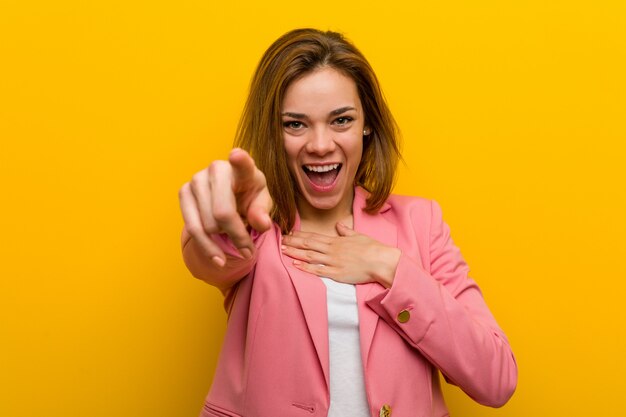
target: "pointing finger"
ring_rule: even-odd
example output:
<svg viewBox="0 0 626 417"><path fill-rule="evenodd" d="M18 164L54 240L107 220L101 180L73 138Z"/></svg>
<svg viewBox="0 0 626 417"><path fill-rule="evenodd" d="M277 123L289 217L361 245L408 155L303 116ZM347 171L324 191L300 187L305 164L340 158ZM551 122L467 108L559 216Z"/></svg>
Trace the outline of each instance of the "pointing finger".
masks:
<svg viewBox="0 0 626 417"><path fill-rule="evenodd" d="M241 187L246 188L252 185L257 185L256 168L254 161L250 155L245 150L238 148L234 148L229 155L229 161L233 170L233 180L234 191L237 192Z"/></svg>
<svg viewBox="0 0 626 417"><path fill-rule="evenodd" d="M252 255L253 245L251 238L237 209L237 203L232 191L232 176L230 172L231 168L229 163L218 163L214 162L210 167L211 173L209 182L211 190L212 215L216 222L220 230L227 234L232 242L239 250L244 257L248 258Z"/></svg>

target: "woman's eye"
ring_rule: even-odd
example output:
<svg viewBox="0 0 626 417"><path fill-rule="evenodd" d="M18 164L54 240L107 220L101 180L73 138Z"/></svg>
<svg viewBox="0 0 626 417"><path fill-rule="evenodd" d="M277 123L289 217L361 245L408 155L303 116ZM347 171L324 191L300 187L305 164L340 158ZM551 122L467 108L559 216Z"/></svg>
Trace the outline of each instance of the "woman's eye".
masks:
<svg viewBox="0 0 626 417"><path fill-rule="evenodd" d="M295 130L301 129L304 126L302 122L296 121L288 121L283 123L283 127Z"/></svg>
<svg viewBox="0 0 626 417"><path fill-rule="evenodd" d="M350 123L353 119L350 117L340 117L336 119L335 119L334 123L338 125L346 125Z"/></svg>

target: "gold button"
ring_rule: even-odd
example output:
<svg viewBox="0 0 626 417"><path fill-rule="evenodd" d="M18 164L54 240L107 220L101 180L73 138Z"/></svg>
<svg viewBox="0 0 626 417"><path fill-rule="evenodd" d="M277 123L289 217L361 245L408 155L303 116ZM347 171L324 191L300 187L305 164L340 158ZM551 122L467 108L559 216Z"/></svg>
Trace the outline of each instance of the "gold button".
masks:
<svg viewBox="0 0 626 417"><path fill-rule="evenodd" d="M391 417L391 407L388 405L386 404L382 406L379 413L379 417Z"/></svg>
<svg viewBox="0 0 626 417"><path fill-rule="evenodd" d="M409 321L410 317L410 312L407 310L402 310L397 316L397 320L401 323L405 323Z"/></svg>

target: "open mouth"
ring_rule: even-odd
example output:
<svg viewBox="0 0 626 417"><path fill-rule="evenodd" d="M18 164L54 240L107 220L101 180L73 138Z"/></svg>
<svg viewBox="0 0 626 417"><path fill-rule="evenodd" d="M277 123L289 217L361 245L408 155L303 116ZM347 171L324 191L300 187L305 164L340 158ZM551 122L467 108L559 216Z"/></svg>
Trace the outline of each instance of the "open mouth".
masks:
<svg viewBox="0 0 626 417"><path fill-rule="evenodd" d="M342 164L334 163L336 164L318 165L303 165L303 169L305 173L313 185L323 188L333 185L342 167Z"/></svg>

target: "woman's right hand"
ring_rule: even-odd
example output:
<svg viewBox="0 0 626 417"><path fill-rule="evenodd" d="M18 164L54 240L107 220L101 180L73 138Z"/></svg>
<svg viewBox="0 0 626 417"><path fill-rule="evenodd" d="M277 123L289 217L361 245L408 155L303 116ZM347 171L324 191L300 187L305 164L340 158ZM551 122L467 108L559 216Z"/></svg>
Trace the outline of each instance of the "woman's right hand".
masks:
<svg viewBox="0 0 626 417"><path fill-rule="evenodd" d="M185 224L183 231L183 249L192 238L200 250L218 267L225 266L226 256L209 235L216 233L226 233L244 258L251 258L255 248L246 226L248 225L260 232L268 230L272 223L270 216L273 203L266 185L265 175L256 167L251 156L244 150L235 147L231 152L227 161L219 160L213 161L209 167L195 174L190 182L184 184L179 191L180 205Z"/></svg>

